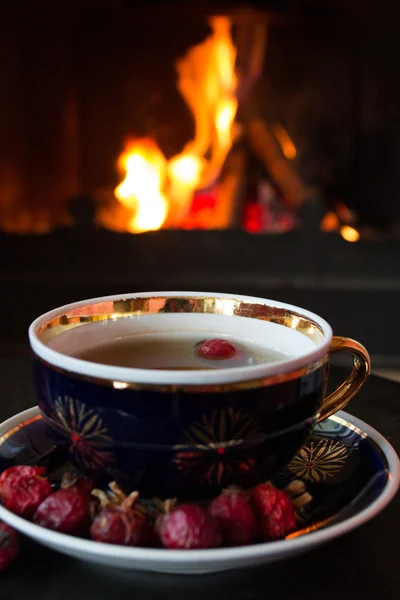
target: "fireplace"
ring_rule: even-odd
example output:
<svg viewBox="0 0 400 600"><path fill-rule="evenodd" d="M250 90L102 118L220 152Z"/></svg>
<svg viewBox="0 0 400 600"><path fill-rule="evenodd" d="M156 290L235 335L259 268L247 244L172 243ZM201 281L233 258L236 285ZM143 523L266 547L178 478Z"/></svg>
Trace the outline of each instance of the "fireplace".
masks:
<svg viewBox="0 0 400 600"><path fill-rule="evenodd" d="M2 300L3 311L15 310L16 303L25 303L26 315L17 327L6 325L5 337L24 339L26 325L37 313L80 297L147 289L205 289L264 295L307 306L326 317L338 332L353 335L368 344L377 364L400 363L396 342L388 340L382 322L371 318L380 302L386 319L397 307L400 209L397 197L399 171L396 158L400 147L396 58L400 42L390 4L384 0L379 12L358 2L301 0L197 3L153 0L138 9L131 0L86 0L55 7L46 2L2 9L2 68L7 75L0 98L2 120L0 170L0 241L3 256L2 277L11 293Z"/></svg>

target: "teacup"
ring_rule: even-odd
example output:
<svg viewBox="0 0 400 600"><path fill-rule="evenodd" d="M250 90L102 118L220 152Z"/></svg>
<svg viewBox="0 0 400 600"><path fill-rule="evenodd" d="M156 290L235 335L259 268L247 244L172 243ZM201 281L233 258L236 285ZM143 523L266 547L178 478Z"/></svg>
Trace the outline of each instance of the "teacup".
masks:
<svg viewBox="0 0 400 600"><path fill-rule="evenodd" d="M176 497L182 499L207 498L232 483L247 488L266 480L293 457L318 422L344 407L361 388L370 372L369 354L361 344L348 338L332 337L331 327L324 319L304 309L279 302L253 297L206 293L156 292L107 297L74 303L49 312L34 321L29 329L37 397L42 416L49 425L57 443L86 475L99 481L113 480L130 489L138 489L143 496ZM222 361L215 368L165 369L141 368L104 364L76 357L100 345L145 334L177 336L189 333L202 341L205 337L222 338L281 351L280 360L228 366ZM325 397L330 353L340 350L348 352L354 357L352 369L346 381L331 396Z"/></svg>

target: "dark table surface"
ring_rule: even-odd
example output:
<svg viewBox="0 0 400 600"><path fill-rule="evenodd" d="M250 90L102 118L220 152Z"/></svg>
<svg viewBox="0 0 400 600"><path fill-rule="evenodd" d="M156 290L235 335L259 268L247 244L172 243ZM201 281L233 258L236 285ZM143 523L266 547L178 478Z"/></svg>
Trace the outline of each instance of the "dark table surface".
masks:
<svg viewBox="0 0 400 600"><path fill-rule="evenodd" d="M121 599L165 599L216 600L223 597L242 600L277 598L284 600L311 600L315 598L327 600L350 599L363 596L385 600L398 600L400 593L400 497L398 494L388 508L371 522L343 537L304 555L282 562L246 570L201 576L182 576L128 572L100 567L61 555L28 541L19 560L1 574L0 598L10 600L82 600ZM358 397L352 401L350 412L366 421L381 432L399 452L400 446L400 384L372 376ZM35 404L28 357L3 357L0 361L0 421ZM345 372L341 369L332 369L331 378L334 383L344 378Z"/></svg>

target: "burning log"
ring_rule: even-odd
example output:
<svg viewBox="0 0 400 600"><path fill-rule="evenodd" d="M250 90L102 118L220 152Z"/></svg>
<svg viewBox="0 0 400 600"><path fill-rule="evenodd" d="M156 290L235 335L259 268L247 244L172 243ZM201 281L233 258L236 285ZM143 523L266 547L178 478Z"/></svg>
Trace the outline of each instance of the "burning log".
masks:
<svg viewBox="0 0 400 600"><path fill-rule="evenodd" d="M299 177L289 160L283 154L281 148L275 136L274 136L266 122L258 118L249 119L247 130L249 139L249 143L254 152L263 163L276 184L281 190L289 203L294 209L298 209L302 204L315 196L315 192L312 188L305 185Z"/></svg>
<svg viewBox="0 0 400 600"><path fill-rule="evenodd" d="M241 225L243 200L245 192L245 175L247 164L247 157L245 149L236 149L231 152L226 161L223 173L217 187L217 200L216 209L213 214L213 228L218 229L224 229Z"/></svg>
<svg viewBox="0 0 400 600"><path fill-rule="evenodd" d="M314 191L304 184L298 176L292 163L288 159L295 158L296 150L287 133L282 126L276 123L273 129L262 119L249 116L246 120L246 131L250 148L265 166L267 172L286 198L292 208L297 209L308 199L314 196ZM260 76L264 66L268 33L268 19L265 12L261 12L250 8L242 8L234 14L233 21L237 29L236 41L237 55L238 88L237 92L243 112L251 114L251 92Z"/></svg>

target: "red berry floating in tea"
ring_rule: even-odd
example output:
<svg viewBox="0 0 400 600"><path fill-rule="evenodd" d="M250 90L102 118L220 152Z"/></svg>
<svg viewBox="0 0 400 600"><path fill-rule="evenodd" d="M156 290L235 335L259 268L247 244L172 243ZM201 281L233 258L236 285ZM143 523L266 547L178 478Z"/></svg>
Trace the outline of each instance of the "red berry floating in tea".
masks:
<svg viewBox="0 0 400 600"><path fill-rule="evenodd" d="M5 523L0 522L0 572L4 569L11 563L15 560L19 553L19 538L17 533L12 527Z"/></svg>
<svg viewBox="0 0 400 600"><path fill-rule="evenodd" d="M236 349L234 345L226 340L221 338L214 338L203 342L199 345L197 349L197 353L199 357L211 360L224 360L229 359L234 357L236 353Z"/></svg>
<svg viewBox="0 0 400 600"><path fill-rule="evenodd" d="M51 486L47 478L43 477L45 468L24 466L15 466L8 469L3 472L0 478L0 499L5 508L20 516L27 517L32 517L38 507L52 492Z"/></svg>

